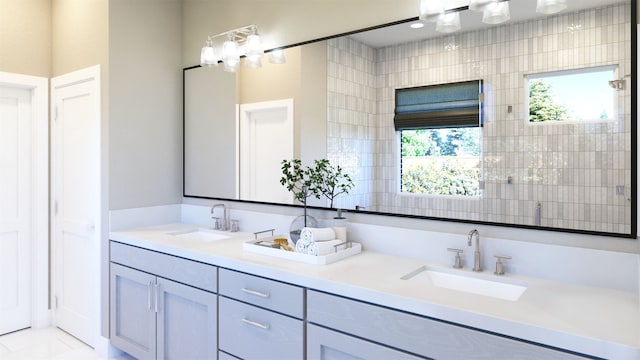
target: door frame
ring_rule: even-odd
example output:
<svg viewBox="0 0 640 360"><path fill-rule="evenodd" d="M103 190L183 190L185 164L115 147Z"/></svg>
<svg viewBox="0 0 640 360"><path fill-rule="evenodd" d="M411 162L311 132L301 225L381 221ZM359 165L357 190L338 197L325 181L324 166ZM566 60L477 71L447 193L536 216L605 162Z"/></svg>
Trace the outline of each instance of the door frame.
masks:
<svg viewBox="0 0 640 360"><path fill-rule="evenodd" d="M32 113L33 117L31 137L32 141L32 178L30 187L32 192L31 241L31 309L31 326L35 328L48 327L51 323L51 316L49 290L49 273L50 268L49 259L50 242L49 231L49 129L48 106L48 78L4 72L0 72L0 85L22 89L30 90L32 95Z"/></svg>

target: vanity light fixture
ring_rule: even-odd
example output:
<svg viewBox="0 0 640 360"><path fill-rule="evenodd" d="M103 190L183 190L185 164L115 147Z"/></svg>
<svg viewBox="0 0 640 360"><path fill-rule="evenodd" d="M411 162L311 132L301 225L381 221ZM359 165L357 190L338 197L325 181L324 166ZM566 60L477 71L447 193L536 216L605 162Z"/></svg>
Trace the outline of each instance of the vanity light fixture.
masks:
<svg viewBox="0 0 640 360"><path fill-rule="evenodd" d="M446 33L454 32L461 28L460 24L459 13L464 10L470 10L483 13L483 22L487 24L499 24L508 21L510 17L509 0L469 0L468 5L449 9L445 7L445 0L421 0L420 5L420 13L419 20L423 22L436 22L436 31ZM536 12L550 14L564 10L567 6L567 0L537 0Z"/></svg>
<svg viewBox="0 0 640 360"><path fill-rule="evenodd" d="M536 12L546 14L553 14L561 11L567 8L567 0L537 0Z"/></svg>
<svg viewBox="0 0 640 360"><path fill-rule="evenodd" d="M221 33L216 35L208 36L204 46L201 51L200 64L207 67L217 66L222 61L225 71L236 72L240 66L240 57L245 56L245 64L247 67L258 68L262 66L262 59L264 52L262 41L257 29L257 25L250 25ZM217 38L225 38L224 42L217 48L214 41ZM276 63L284 63L284 56L277 61L281 62L271 61L270 55L270 61Z"/></svg>

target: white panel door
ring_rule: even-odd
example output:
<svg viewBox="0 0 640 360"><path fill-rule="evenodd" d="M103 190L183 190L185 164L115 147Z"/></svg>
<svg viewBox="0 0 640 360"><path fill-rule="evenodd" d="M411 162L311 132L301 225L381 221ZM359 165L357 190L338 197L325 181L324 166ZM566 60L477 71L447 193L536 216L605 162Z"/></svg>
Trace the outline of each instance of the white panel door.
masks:
<svg viewBox="0 0 640 360"><path fill-rule="evenodd" d="M88 344L94 347L99 332L100 250L100 166L101 162L100 147L100 116L99 67L89 69L61 76L52 80L52 123L52 167L53 211L52 232L54 244L54 300L56 325Z"/></svg>
<svg viewBox="0 0 640 360"><path fill-rule="evenodd" d="M293 203L293 195L279 182L282 175L281 168L282 160L291 160L294 156L294 139L293 99L282 100L240 105L240 182L241 186L240 199L247 200L283 203Z"/></svg>
<svg viewBox="0 0 640 360"><path fill-rule="evenodd" d="M31 139L32 129L31 90L0 86L0 256L0 334L25 328L31 325L31 226L32 198L31 190L32 176L32 143Z"/></svg>

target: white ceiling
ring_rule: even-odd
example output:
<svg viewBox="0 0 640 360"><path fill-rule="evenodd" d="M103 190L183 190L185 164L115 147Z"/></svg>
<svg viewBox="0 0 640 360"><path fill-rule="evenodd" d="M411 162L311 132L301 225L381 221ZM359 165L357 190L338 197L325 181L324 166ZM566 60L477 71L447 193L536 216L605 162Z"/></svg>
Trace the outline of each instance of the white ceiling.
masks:
<svg viewBox="0 0 640 360"><path fill-rule="evenodd" d="M396 44L410 42L438 36L449 35L436 32L434 23L427 23L423 28L417 29L413 29L409 27L412 22L382 28L350 35L353 38L375 48L379 48ZM508 23L518 22L543 17L548 15L540 14L535 11L536 5L536 0L509 0L511 18ZM567 0L568 4L568 8L558 14L574 12L584 9L600 7L630 1L612 0ZM489 25L482 23L482 14L477 12L467 10L461 12L460 17L462 28L456 33L467 31L475 30L488 27ZM451 9L463 7L468 5L469 0L446 0L446 9ZM416 8L416 16L418 16L419 8Z"/></svg>

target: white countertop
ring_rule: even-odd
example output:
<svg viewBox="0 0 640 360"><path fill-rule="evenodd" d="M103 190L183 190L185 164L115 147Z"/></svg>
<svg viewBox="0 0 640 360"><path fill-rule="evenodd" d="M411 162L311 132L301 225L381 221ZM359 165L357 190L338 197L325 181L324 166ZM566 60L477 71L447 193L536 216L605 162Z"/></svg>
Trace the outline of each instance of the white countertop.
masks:
<svg viewBox="0 0 640 360"><path fill-rule="evenodd" d="M506 274L504 278L527 282L528 288L518 301L510 301L445 289L421 282L419 289L414 282L399 279L404 275L424 265L425 261L367 251L336 263L327 265L311 265L243 251L242 242L251 238L253 234L237 233L238 237L206 243L182 239L167 233L198 228L195 224L170 224L160 226L109 233L111 240L253 274L413 313L444 320L517 338L594 356L615 359L640 359L640 302L636 293L595 287L589 287ZM488 276L492 271L485 270ZM440 266L448 264L429 264Z"/></svg>

